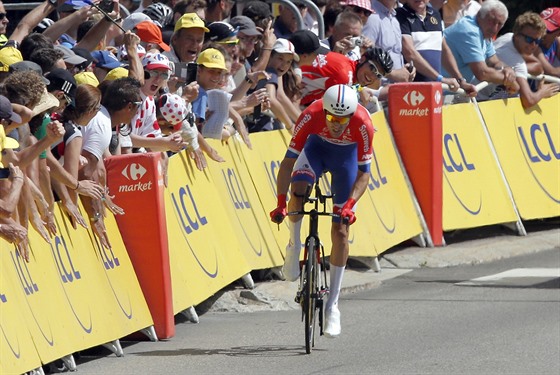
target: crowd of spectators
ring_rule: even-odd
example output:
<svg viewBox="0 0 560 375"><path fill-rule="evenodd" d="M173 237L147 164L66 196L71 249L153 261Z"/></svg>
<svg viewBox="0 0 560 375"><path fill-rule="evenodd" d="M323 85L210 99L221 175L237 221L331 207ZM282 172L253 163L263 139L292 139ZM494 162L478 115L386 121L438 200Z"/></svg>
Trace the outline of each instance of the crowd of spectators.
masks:
<svg viewBox="0 0 560 375"><path fill-rule="evenodd" d="M481 100L519 96L525 109L558 92L559 84L530 79L541 74L560 77L560 8L543 9L540 14L528 12L517 17L512 32L497 37L508 17L508 8L498 0L400 0L315 0L313 9L298 1L273 7L262 1L237 2L230 0L131 0L95 1L96 7L80 0L46 0L25 14L8 36L9 14L0 0L0 139L2 171L0 182L0 237L16 245L22 257L29 259L27 236L29 224L48 242L57 231L52 214L57 200L73 225L91 226L104 246L110 247L104 223L106 212L125 215L106 188L105 156L136 152L161 152L164 176L169 156L186 148L199 170L224 158L206 140L214 137L224 142L236 135L251 149L250 133L280 129L291 131L303 109L335 84L355 85L365 106L377 96L382 101L389 85L398 82L442 82L451 94L462 88L466 96ZM479 92L476 85L483 80L491 84ZM80 198L85 212L78 210Z"/></svg>

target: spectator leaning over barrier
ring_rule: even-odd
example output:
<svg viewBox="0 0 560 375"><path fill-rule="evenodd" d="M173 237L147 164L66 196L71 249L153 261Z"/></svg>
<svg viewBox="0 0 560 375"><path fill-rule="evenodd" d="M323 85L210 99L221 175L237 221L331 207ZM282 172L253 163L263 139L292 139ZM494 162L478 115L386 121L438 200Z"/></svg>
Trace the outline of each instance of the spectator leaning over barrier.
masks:
<svg viewBox="0 0 560 375"><path fill-rule="evenodd" d="M545 74L560 77L560 7L546 9L540 13L540 17L544 20L546 27L546 32L540 43L540 48L535 50L535 55L542 65Z"/></svg>
<svg viewBox="0 0 560 375"><path fill-rule="evenodd" d="M439 14L428 4L428 0L405 0L403 7L397 9L397 18L401 26L403 51L403 56L407 62L413 61L417 71L414 82L422 82L437 81L448 85L451 91L455 91L459 88L463 88L470 96L476 96L477 92L475 87L464 79L459 70L456 61L443 36L443 24ZM443 77L441 70L442 65L451 73L452 77Z"/></svg>
<svg viewBox="0 0 560 375"><path fill-rule="evenodd" d="M556 94L560 87L557 83L549 84L542 81L537 91L533 92L527 80L527 67L524 56L532 56L534 52L538 47L541 37L546 33L546 27L543 21L537 13L530 12L526 12L516 18L513 28L513 33L507 33L498 38L494 43L498 58L514 70L519 88L520 100L524 108L529 108L537 104L541 99L550 97ZM486 97L491 99L504 97L504 90L496 85L492 85L481 91L479 96L488 95Z"/></svg>
<svg viewBox="0 0 560 375"><path fill-rule="evenodd" d="M503 63L496 55L492 40L503 26L508 16L508 11L504 4L497 0L486 0L482 6L476 17L470 16L464 17L444 31L444 36L454 56L462 76L470 83L476 83L484 81L497 84L503 84L510 93L516 92L520 89L515 79L515 74L512 68ZM446 76L450 76L448 72L444 72Z"/></svg>
<svg viewBox="0 0 560 375"><path fill-rule="evenodd" d="M327 38L320 41L329 47L331 51L343 54L353 61L359 60L361 54L361 50L371 46L373 43L368 39L362 36L362 30L363 26L361 18L353 12L345 11L338 15L332 30L332 34ZM366 46L363 46L365 40Z"/></svg>
<svg viewBox="0 0 560 375"><path fill-rule="evenodd" d="M9 242L17 245L27 237L27 229L16 221L12 216L16 209L21 193L24 181L24 175L20 168L11 163L6 165L2 164L2 155L5 149L14 149L19 147L19 144L14 138L6 137L3 125L0 125L0 168L8 171L9 176L0 178L0 237ZM0 96L0 122L11 122L13 115L9 115L12 110L11 105L7 98ZM23 257L25 255L20 253Z"/></svg>
<svg viewBox="0 0 560 375"><path fill-rule="evenodd" d="M156 100L156 117L163 134L168 135L172 134L176 132L180 132L181 136L186 144L187 151L194 160L199 170L203 170L207 165L206 159L198 143L198 130L195 124L195 118L192 112L190 103L188 103L180 96L173 94L163 94Z"/></svg>
<svg viewBox="0 0 560 375"><path fill-rule="evenodd" d="M374 129L369 112L358 103L357 93L350 86L336 85L329 88L321 99L316 101L303 111L297 122L291 142L279 169L277 179L277 208L270 213L272 221L279 224L283 221L289 211L299 210L302 206L302 200L308 186L316 183L325 171L330 171L334 211L341 215L332 219L331 235L332 245L330 260L330 294L325 306L325 336L336 337L341 334L340 313L337 305L349 250L349 226L355 222L355 205L367 188L373 151L372 145ZM299 256L302 247L301 236L302 216L291 215L288 219L290 239L286 249L286 256L283 271L285 279L289 281L296 281L300 275ZM289 188L291 192L288 210L286 203L286 195Z"/></svg>
<svg viewBox="0 0 560 375"><path fill-rule="evenodd" d="M112 136L112 130L117 128L123 123L130 123L138 108L142 104L140 93L140 83L132 78L121 78L110 82L103 93L101 108L90 122L82 130L83 139L82 154L87 160L87 164L79 171L80 179L91 179L97 182L103 187L105 192L103 200L92 199L87 197L81 198L95 233L103 245L110 248L110 244L106 232L104 221L105 210L104 205L114 214L124 214L123 209L113 203L110 195L106 188L106 172L103 158L110 155L109 148Z"/></svg>
<svg viewBox="0 0 560 375"><path fill-rule="evenodd" d="M378 90L382 83L382 79L392 72L393 63L389 54L380 48L374 47L366 49L359 61L352 61L347 57L339 53L329 52L328 48L320 43L316 35L306 30L302 30L293 34L290 38L300 59L299 63L303 74L302 82L303 86L301 104L307 105L322 97L326 89L336 84L359 85L362 103L366 104L371 100L372 90Z"/></svg>
<svg viewBox="0 0 560 375"><path fill-rule="evenodd" d="M372 0L372 8L374 12L368 19L362 31L363 35L373 41L374 45L389 53L393 62L393 69L387 78L394 82L408 82L413 81L416 73L416 69L408 70L408 65L405 65L402 54L402 38L400 25L396 17L396 10L397 0Z"/></svg>

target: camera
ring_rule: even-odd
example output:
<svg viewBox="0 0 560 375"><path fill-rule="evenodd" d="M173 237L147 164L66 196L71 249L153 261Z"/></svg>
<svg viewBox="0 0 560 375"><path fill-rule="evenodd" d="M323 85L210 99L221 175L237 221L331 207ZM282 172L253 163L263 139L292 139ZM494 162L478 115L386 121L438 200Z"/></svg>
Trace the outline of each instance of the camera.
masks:
<svg viewBox="0 0 560 375"><path fill-rule="evenodd" d="M102 10L107 13L109 13L113 11L113 1L111 0L103 0L99 2L98 7Z"/></svg>
<svg viewBox="0 0 560 375"><path fill-rule="evenodd" d="M361 36L357 36L359 37L354 37L350 38L350 40L353 44L354 47L361 47L363 43L363 40Z"/></svg>

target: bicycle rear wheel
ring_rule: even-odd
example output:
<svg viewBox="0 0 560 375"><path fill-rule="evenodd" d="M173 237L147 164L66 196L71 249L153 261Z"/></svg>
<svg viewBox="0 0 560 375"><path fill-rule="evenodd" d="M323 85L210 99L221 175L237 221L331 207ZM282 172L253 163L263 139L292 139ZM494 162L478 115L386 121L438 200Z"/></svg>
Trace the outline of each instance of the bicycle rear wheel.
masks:
<svg viewBox="0 0 560 375"><path fill-rule="evenodd" d="M306 353L310 355L313 345L314 347L314 332L316 304L315 293L317 281L316 275L317 265L315 247L316 247L315 238L312 237L307 240L307 258L305 261L303 298L303 306L305 330L305 337Z"/></svg>

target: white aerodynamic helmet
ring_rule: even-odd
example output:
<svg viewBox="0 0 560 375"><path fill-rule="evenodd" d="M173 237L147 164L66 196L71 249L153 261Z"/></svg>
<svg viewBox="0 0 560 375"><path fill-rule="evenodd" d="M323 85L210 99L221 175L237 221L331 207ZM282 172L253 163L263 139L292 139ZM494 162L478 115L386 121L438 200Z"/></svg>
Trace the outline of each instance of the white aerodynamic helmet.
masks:
<svg viewBox="0 0 560 375"><path fill-rule="evenodd" d="M327 89L323 96L323 109L332 114L333 115L343 117L351 115L356 111L358 103L358 99L356 91L352 88L346 85L338 84L340 85L335 85Z"/></svg>

